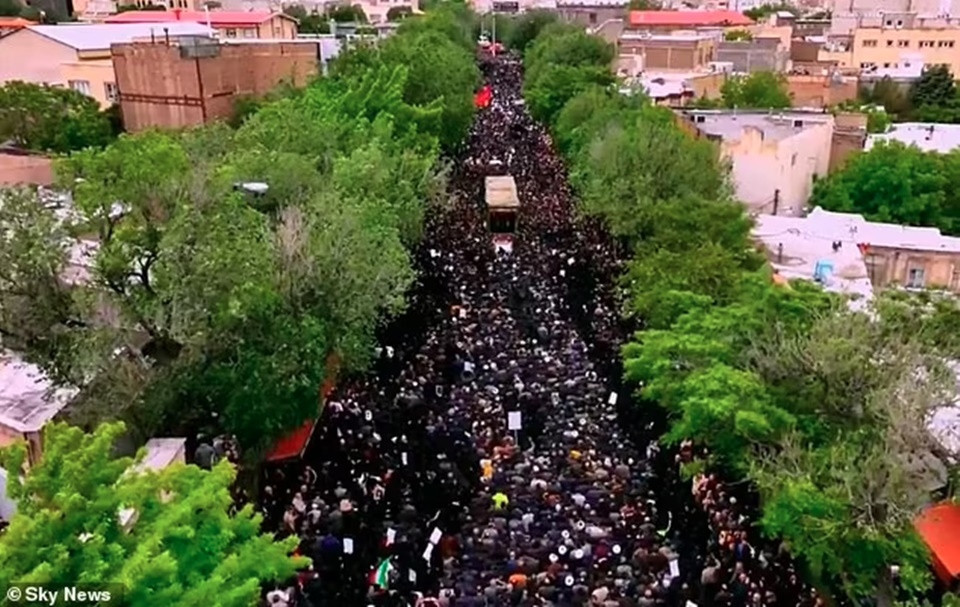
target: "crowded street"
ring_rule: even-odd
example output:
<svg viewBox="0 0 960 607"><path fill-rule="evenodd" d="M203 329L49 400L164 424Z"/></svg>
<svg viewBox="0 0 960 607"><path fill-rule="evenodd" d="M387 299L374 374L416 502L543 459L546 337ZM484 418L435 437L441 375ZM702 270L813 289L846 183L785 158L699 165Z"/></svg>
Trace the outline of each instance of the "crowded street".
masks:
<svg viewBox="0 0 960 607"><path fill-rule="evenodd" d="M294 606L432 605L478 607L488 605L707 606L815 606L821 600L801 582L785 546L761 540L751 522L751 499L712 475L684 479L680 467L694 457L694 445L662 446L657 441L664 428L653 407L639 407L620 378L619 347L629 329L622 324L614 292L621 265L618 248L597 224L577 216L565 169L545 130L529 117L522 102L522 69L519 61L508 55L480 62L492 98L477 113L470 136L450 175L448 202L430 210L425 241L417 254L419 278L408 313L382 332L377 364L368 377L343 380L328 399L306 454L296 462L269 466L260 482L260 504L268 529L280 536L298 535L300 552L314 563L292 583L267 592L268 604ZM494 247L488 227L483 182L488 175L513 175L521 205L511 246Z"/></svg>

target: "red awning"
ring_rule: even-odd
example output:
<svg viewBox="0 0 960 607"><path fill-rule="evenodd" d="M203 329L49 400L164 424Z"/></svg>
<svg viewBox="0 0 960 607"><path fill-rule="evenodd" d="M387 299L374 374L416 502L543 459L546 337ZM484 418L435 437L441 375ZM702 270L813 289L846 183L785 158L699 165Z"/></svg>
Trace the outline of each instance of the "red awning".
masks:
<svg viewBox="0 0 960 607"><path fill-rule="evenodd" d="M300 457L308 444L312 435L315 425L315 420L308 420L299 428L279 440L274 447L266 457L267 461L275 462L288 459Z"/></svg>
<svg viewBox="0 0 960 607"><path fill-rule="evenodd" d="M278 440L271 451L266 456L266 461L275 462L302 456L311 438L316 425L319 420L319 416L317 420L308 420L300 427ZM326 359L326 377L319 391L319 413L322 414L323 403L331 395L335 388L340 366L340 357L333 352Z"/></svg>
<svg viewBox="0 0 960 607"><path fill-rule="evenodd" d="M915 520L914 526L932 553L934 571L945 584L950 585L956 579L960 578L960 505L949 503L942 503L926 510Z"/></svg>

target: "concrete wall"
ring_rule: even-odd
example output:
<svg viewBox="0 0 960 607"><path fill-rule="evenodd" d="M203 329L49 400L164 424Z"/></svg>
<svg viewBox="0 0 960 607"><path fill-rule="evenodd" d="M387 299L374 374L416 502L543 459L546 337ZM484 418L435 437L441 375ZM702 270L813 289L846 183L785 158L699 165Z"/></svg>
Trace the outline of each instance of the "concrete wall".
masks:
<svg viewBox="0 0 960 607"><path fill-rule="evenodd" d="M839 79L828 76L798 75L791 75L786 77L788 94L792 97L792 107L808 107L823 108L856 99L858 94L858 80L854 78L843 78Z"/></svg>
<svg viewBox="0 0 960 607"><path fill-rule="evenodd" d="M786 52L779 49L779 40L771 38L772 39L755 39L751 41L724 41L719 43L717 49L717 61L733 63L733 71L740 72L771 71L780 72L787 71L789 60Z"/></svg>
<svg viewBox="0 0 960 607"><path fill-rule="evenodd" d="M744 128L739 139L725 139L721 144L721 153L731 160L733 168L732 174L737 196L751 212L772 214L778 194L777 214L800 216L811 193L815 174L818 178L828 173L833 129L832 120L821 124L813 124L794 135L778 141L765 141L764 134L760 129L748 126Z"/></svg>
<svg viewBox="0 0 960 607"><path fill-rule="evenodd" d="M798 63L814 63L818 61L818 56L822 43L803 40L801 39L796 39L791 41L790 48L790 57L795 66Z"/></svg>
<svg viewBox="0 0 960 607"><path fill-rule="evenodd" d="M155 127L174 128L197 125L214 120L227 118L232 114L235 98L241 95L263 95L285 81L300 87L317 75L319 69L317 44L299 43L260 43L220 45L218 56L198 59L182 58L180 48L163 44L136 43L113 46L113 62L122 99L121 105L126 129L132 132Z"/></svg>
<svg viewBox="0 0 960 607"><path fill-rule="evenodd" d="M53 170L53 163L51 159L43 156L13 154L0 152L0 185L6 186L24 184L50 186L53 182L54 177Z"/></svg>
<svg viewBox="0 0 960 607"><path fill-rule="evenodd" d="M43 84L59 84L66 85L61 69L63 64L77 61L77 53L71 48L63 45L30 30L24 29L0 38L0 84L15 80Z"/></svg>

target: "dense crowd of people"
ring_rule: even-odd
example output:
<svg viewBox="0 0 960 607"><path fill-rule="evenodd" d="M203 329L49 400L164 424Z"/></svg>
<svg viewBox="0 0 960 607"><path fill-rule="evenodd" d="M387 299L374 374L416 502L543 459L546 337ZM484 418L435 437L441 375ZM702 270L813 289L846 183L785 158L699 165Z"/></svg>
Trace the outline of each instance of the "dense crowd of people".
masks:
<svg viewBox="0 0 960 607"><path fill-rule="evenodd" d="M618 356L621 329L611 285L620 268L616 247L596 224L577 218L562 162L552 151L549 135L526 114L520 94L522 73L519 61L504 57L481 62L494 97L479 113L450 184L452 203L432 214L419 260L420 280L410 314L384 334L376 368L368 377L342 385L329 399L304 460L268 469L261 487L261 503L269 528L301 538L299 552L312 558L312 566L287 587L271 588L264 599L272 606L396 606L589 605L606 607L688 605L793 606L812 602L812 594L798 582L784 547L775 554L752 548L748 535L753 533L732 494L712 476L684 482L678 470L692 446L671 453L656 444L657 420L644 418L620 391ZM484 177L507 174L514 176L522 206L512 246L494 248L486 222Z"/></svg>

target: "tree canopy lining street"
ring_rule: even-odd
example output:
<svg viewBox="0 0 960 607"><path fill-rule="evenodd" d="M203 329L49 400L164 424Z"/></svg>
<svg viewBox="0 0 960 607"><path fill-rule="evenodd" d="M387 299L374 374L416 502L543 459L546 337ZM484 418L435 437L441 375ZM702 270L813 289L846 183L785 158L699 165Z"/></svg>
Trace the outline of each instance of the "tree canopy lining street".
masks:
<svg viewBox="0 0 960 607"><path fill-rule="evenodd" d="M691 140L677 129L668 110L594 86L570 87L539 80L537 48L564 48L565 42L544 32L524 57L528 67L527 102L533 110L541 98L557 100L541 117L551 121L555 139L568 158L583 212L601 217L633 255L623 279L625 313L638 319L644 328L623 350L625 377L638 386L638 406L663 406L672 418L664 440L675 445L689 439L702 446L706 464L750 480L762 496L762 530L771 537L782 538L815 578L854 599L891 592L890 564L900 565L898 584L910 593L922 593L930 584L927 553L913 529L912 520L926 502L926 491L911 460L938 447L925 429L925 420L953 384L941 358L956 351L944 328L958 314L956 305L938 304L935 318L919 313L923 302L880 299L878 320L845 310L835 299L812 285L777 286L749 241L750 220L731 194L727 170L709 142ZM882 148L856 158L848 169L818 185L817 201L841 200L830 207L869 213L867 209L842 208L862 194L867 174L890 203L887 209L913 209L914 216L886 215L886 220L949 223L949 196L937 189L937 179L949 181L942 168L952 158L934 159L921 152ZM559 52L551 57L552 71L605 69L604 57L582 53L567 62ZM926 179L889 170L889 157L930 164ZM886 193L915 191L914 205L896 206ZM918 382L915 369L926 369L925 381ZM904 182L900 189L891 187L891 179Z"/></svg>
<svg viewBox="0 0 960 607"><path fill-rule="evenodd" d="M383 47L348 53L330 77L263 106L234 131L220 124L180 133L149 132L124 136L105 148L80 151L64 159L57 168L62 186L73 191L76 211L65 219L37 202L28 190L5 192L1 213L0 329L6 346L23 352L58 381L82 387L81 397L72 406L71 419L90 428L101 420L122 419L138 438L197 427L232 432L253 452L316 413L328 353L337 352L347 373L366 368L380 322L402 311L414 278L409 251L419 240L427 207L443 193L444 180L440 149L452 149L463 137L472 117L472 95L478 76L470 52L472 41L468 14L450 7L406 23ZM66 281L82 243L93 250L88 281ZM262 195L234 191L240 182L264 182L269 188Z"/></svg>

